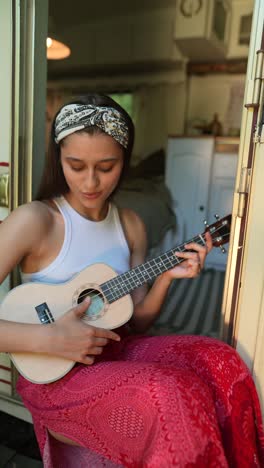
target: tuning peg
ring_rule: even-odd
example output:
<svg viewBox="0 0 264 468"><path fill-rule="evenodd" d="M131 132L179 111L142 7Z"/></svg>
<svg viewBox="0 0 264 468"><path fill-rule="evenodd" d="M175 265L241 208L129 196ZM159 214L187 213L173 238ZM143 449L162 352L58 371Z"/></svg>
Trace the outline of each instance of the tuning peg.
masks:
<svg viewBox="0 0 264 468"><path fill-rule="evenodd" d="M226 253L226 249L222 246L220 246L221 251L223 254Z"/></svg>
<svg viewBox="0 0 264 468"><path fill-rule="evenodd" d="M203 222L206 228L207 227L208 229L209 226L207 220L203 220L205 221Z"/></svg>
<svg viewBox="0 0 264 468"><path fill-rule="evenodd" d="M219 215L218 214L214 214L215 219L218 220L219 220Z"/></svg>

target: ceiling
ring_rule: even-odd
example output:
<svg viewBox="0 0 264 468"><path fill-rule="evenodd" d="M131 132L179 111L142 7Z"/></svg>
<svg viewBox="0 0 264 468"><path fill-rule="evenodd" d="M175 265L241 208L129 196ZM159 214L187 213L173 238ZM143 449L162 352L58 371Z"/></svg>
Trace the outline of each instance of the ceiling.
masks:
<svg viewBox="0 0 264 468"><path fill-rule="evenodd" d="M177 0L107 0L92 1L86 0L79 0L75 3L78 7L74 6L73 2L69 0L49 0L49 14L57 26L61 29L65 29L69 26L80 24L90 21L103 19L116 16L121 16L133 13L161 8L174 7Z"/></svg>
<svg viewBox="0 0 264 468"><path fill-rule="evenodd" d="M89 76L103 70L91 65L92 48L94 48L95 39L91 33L91 29L87 26L98 22L139 13L139 12L146 13L154 10L170 8L175 8L177 0L98 0L100 1L79 0L75 3L70 0L49 0L49 20L48 24L49 36L66 43L71 48L72 52L71 56L64 60L48 60L48 76L51 80L63 78L63 76L78 77L89 73ZM129 71L129 65L124 64L121 69ZM114 66L112 71L120 69L120 66ZM132 69L136 72L137 63ZM112 39L112 34L108 41ZM118 30L116 34L118 37Z"/></svg>
<svg viewBox="0 0 264 468"><path fill-rule="evenodd" d="M78 0L74 2L70 0L49 0L49 18L48 27L50 36L67 44L72 50L71 56L64 60L48 60L48 77L50 81L63 79L67 77L68 79L90 77L108 73L119 74L122 62L122 72L131 74L143 71L153 71L158 68L171 69L176 66L176 62L170 61L162 63L147 61L136 62L130 61L116 62L114 65L111 61L104 61L104 56L111 57L111 47L118 51L125 48L124 37L129 34L126 22L118 22L118 18L138 14L140 21L144 13L161 10L166 11L169 17L173 17L176 6L177 0ZM151 37L148 20L144 20L146 24L145 34ZM202 59L204 49L197 49L200 57ZM104 28L110 18L110 29L108 24L108 34ZM153 41L158 40L154 31ZM170 47L174 47L173 40L173 33ZM160 12L158 12L158 20L160 25ZM102 37L101 41L97 42L97 37ZM120 27L126 30L121 34ZM97 57L101 59L101 66L98 62ZM117 20L113 28L112 21ZM129 53L124 56L129 58ZM164 50L170 49L165 46Z"/></svg>

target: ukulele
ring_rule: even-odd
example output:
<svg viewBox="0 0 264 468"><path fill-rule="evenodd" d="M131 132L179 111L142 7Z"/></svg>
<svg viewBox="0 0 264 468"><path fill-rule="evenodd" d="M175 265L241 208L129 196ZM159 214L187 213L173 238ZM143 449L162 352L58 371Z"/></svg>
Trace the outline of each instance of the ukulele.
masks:
<svg viewBox="0 0 264 468"><path fill-rule="evenodd" d="M94 264L84 269L70 280L59 284L49 284L33 282L19 285L9 292L5 297L0 307L0 319L29 324L48 324L58 319L68 310L77 305L89 295L91 302L82 318L85 322L95 326L107 329L114 329L123 325L131 318L133 311L133 304L130 294L133 290L146 283L151 282L162 273L176 266L185 259L174 256L176 252L186 252L184 245L194 241L201 245L205 245L205 232L209 231L213 241L213 245L217 247L229 241L229 237L231 221L231 214L206 227L205 231L187 242L167 251L159 256L143 263L124 273L117 275L113 269L107 265L102 263ZM18 352L10 354L11 359L19 372L26 378L35 383L48 383L58 380L71 370L76 362L50 354Z"/></svg>

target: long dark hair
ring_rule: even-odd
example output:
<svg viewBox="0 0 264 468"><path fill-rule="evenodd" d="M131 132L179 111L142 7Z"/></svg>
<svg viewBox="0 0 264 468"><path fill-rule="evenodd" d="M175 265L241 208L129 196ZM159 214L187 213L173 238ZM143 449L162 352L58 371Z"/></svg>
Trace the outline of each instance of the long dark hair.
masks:
<svg viewBox="0 0 264 468"><path fill-rule="evenodd" d="M115 190L116 191L128 170L134 142L134 125L132 120L128 113L117 103L107 95L92 93L77 98L61 107L55 116L52 123L48 149L42 177L36 199L39 200L50 199L65 194L70 190L64 176L60 160L60 146L63 141L58 144L55 141L55 123L56 117L60 111L65 105L72 104L78 104L111 107L118 110L122 115L128 127L128 148L122 148L124 153L124 164L118 185ZM103 131L96 127L89 127L83 130L80 130L91 134L100 133Z"/></svg>

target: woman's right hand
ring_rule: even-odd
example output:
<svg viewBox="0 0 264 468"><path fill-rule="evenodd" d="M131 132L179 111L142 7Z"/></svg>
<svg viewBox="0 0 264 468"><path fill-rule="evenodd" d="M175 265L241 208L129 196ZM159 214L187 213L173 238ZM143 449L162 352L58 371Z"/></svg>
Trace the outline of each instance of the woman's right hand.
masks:
<svg viewBox="0 0 264 468"><path fill-rule="evenodd" d="M88 307L89 307L90 299L88 298L81 303L67 312L55 322L48 326L51 340L51 354L59 356L70 360L88 365L93 364L96 356L101 354L106 344L111 340L120 341L120 336L110 330L96 327L89 325L82 320L81 319Z"/></svg>

